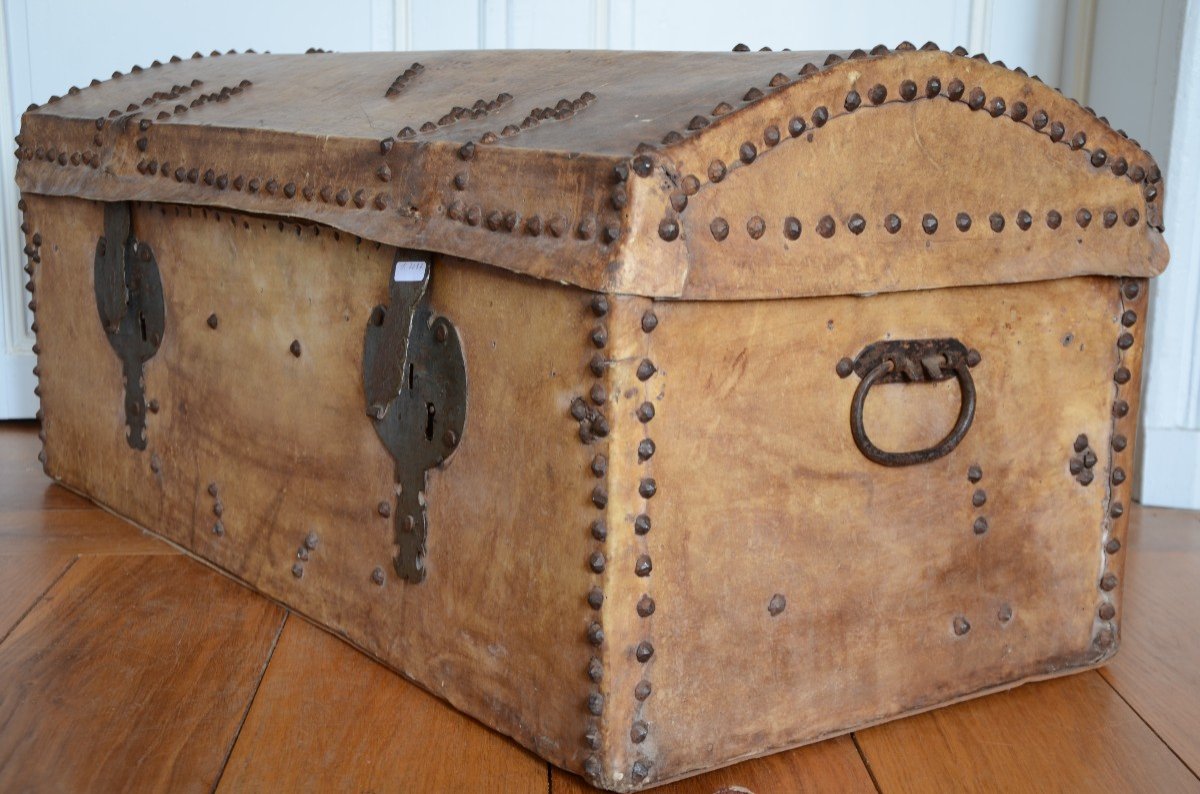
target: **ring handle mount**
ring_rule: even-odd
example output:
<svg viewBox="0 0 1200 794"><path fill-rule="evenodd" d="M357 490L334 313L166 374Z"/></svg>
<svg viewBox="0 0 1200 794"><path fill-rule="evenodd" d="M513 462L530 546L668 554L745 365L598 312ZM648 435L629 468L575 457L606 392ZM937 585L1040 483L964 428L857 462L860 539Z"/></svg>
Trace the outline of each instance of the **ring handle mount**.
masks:
<svg viewBox="0 0 1200 794"><path fill-rule="evenodd" d="M852 363L847 360L840 361L837 371L843 378L856 373L861 379L853 396L850 413L851 434L857 447L866 458L880 465L895 467L927 463L949 454L963 439L973 423L976 405L976 389L969 370L981 361L980 353L969 349L956 339L932 339L928 340L889 340L873 343L862 350ZM954 377L959 383L961 395L960 410L954 426L938 444L925 449L902 452L892 452L880 449L870 439L865 429L863 415L867 395L872 387L880 384L934 382L946 380Z"/></svg>

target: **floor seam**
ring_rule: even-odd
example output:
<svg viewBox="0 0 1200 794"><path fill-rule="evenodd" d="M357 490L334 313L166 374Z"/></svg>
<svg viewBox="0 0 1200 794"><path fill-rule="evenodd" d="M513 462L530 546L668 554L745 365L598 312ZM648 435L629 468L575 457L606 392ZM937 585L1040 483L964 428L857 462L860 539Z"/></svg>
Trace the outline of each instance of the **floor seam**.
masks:
<svg viewBox="0 0 1200 794"><path fill-rule="evenodd" d="M246 721L267 673L286 623L291 613L286 609L270 646L260 674L256 683L224 757L210 793L214 794L218 789Z"/></svg>
<svg viewBox="0 0 1200 794"><path fill-rule="evenodd" d="M1200 774L1187 763L1154 727L1109 679L1105 676L1101 670L1094 671L1130 709L1151 732L1194 777L1200 780Z"/></svg>
<svg viewBox="0 0 1200 794"><path fill-rule="evenodd" d="M63 569L32 602L29 607L25 610L0 639L0 645L3 645L11 635L25 620L34 609L45 600L48 594L74 566L79 560L81 555L76 554L72 558Z"/></svg>
<svg viewBox="0 0 1200 794"><path fill-rule="evenodd" d="M851 739L866 770L877 794L882 794L882 789L870 764L858 740L857 731L850 734Z"/></svg>

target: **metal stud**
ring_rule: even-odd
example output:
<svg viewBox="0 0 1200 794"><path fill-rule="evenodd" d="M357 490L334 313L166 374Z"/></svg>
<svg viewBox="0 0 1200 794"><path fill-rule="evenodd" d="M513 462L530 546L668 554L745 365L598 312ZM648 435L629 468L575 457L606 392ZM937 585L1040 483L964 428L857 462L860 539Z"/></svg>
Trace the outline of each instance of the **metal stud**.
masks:
<svg viewBox="0 0 1200 794"><path fill-rule="evenodd" d="M873 105L878 105L884 102L887 96L887 88L881 84L875 84L868 92L868 98Z"/></svg>
<svg viewBox="0 0 1200 794"><path fill-rule="evenodd" d="M788 121L788 131L792 138L797 137L804 133L807 126L805 119L802 117L794 117Z"/></svg>
<svg viewBox="0 0 1200 794"><path fill-rule="evenodd" d="M722 241L727 238L729 231L729 227L728 223L725 219L718 217L713 220L710 224L710 230L714 238L718 241Z"/></svg>
<svg viewBox="0 0 1200 794"><path fill-rule="evenodd" d="M972 496L972 505L977 508L983 506L987 500L986 492L982 489L977 489Z"/></svg>
<svg viewBox="0 0 1200 794"><path fill-rule="evenodd" d="M1101 589L1107 592L1116 588L1118 581L1116 575L1111 572L1103 574L1099 585Z"/></svg>
<svg viewBox="0 0 1200 794"><path fill-rule="evenodd" d="M1103 603L1097 612L1100 619L1105 621L1112 620L1115 615L1115 607L1110 603Z"/></svg>
<svg viewBox="0 0 1200 794"><path fill-rule="evenodd" d="M656 606L654 600L647 594L643 594L636 605L637 614L641 617L645 618L650 616L654 613Z"/></svg>
<svg viewBox="0 0 1200 794"><path fill-rule="evenodd" d="M1118 336L1117 347L1122 350L1126 350L1132 347L1134 339L1130 333L1126 332Z"/></svg>
<svg viewBox="0 0 1200 794"><path fill-rule="evenodd" d="M1109 554L1115 554L1119 552L1121 548L1121 544L1119 540L1115 538L1111 538L1105 545L1105 551Z"/></svg>
<svg viewBox="0 0 1200 794"><path fill-rule="evenodd" d="M790 240L795 240L799 238L802 230L800 220L793 216L790 216L784 219L783 228L784 236Z"/></svg>
<svg viewBox="0 0 1200 794"><path fill-rule="evenodd" d="M655 451L655 445L652 439L643 439L638 446L638 454L639 462L643 462L652 457Z"/></svg>
<svg viewBox="0 0 1200 794"><path fill-rule="evenodd" d="M958 636L962 636L968 633L971 627L969 622L965 617L960 615L955 617L953 621L953 631Z"/></svg>
<svg viewBox="0 0 1200 794"><path fill-rule="evenodd" d="M884 222L884 229L890 234L895 234L901 229L902 223L900 217L893 213L886 215Z"/></svg>
<svg viewBox="0 0 1200 794"><path fill-rule="evenodd" d="M1080 208L1076 214L1076 223L1082 228L1086 228L1090 223L1092 219L1092 213L1086 208Z"/></svg>
<svg viewBox="0 0 1200 794"><path fill-rule="evenodd" d="M1027 210L1021 209L1016 216L1016 222L1018 227L1023 231L1025 231L1032 227L1032 216Z"/></svg>
<svg viewBox="0 0 1200 794"><path fill-rule="evenodd" d="M645 535L649 533L652 528L652 522L649 516L645 514L639 514L634 520L634 530L636 535Z"/></svg>
<svg viewBox="0 0 1200 794"><path fill-rule="evenodd" d="M937 231L938 223L936 216L931 213L926 213L922 218L922 228L926 234L931 235Z"/></svg>
<svg viewBox="0 0 1200 794"><path fill-rule="evenodd" d="M950 81L947 85L947 97L952 101L956 101L960 100L965 90L965 84L960 80L956 78Z"/></svg>
<svg viewBox="0 0 1200 794"><path fill-rule="evenodd" d="M751 217L747 223L747 232L752 239L760 239L765 232L766 225L763 218L757 215Z"/></svg>
<svg viewBox="0 0 1200 794"><path fill-rule="evenodd" d="M709 181L713 183L718 183L725 177L726 171L725 163L719 159L715 159L709 164L707 173Z"/></svg>
<svg viewBox="0 0 1200 794"><path fill-rule="evenodd" d="M825 215L819 220L816 228L819 235L826 239L830 238L834 235L836 228L836 223L830 215Z"/></svg>
<svg viewBox="0 0 1200 794"><path fill-rule="evenodd" d="M635 653L635 657L639 663L646 663L654 656L654 647L649 641L643 640L636 646Z"/></svg>
<svg viewBox="0 0 1200 794"><path fill-rule="evenodd" d="M593 538L603 543L607 537L607 527L603 520L597 519L590 525L590 532Z"/></svg>
<svg viewBox="0 0 1200 794"><path fill-rule="evenodd" d="M829 117L828 109L824 106L820 106L813 111L812 118L814 125L819 128L823 126L828 121Z"/></svg>
<svg viewBox="0 0 1200 794"><path fill-rule="evenodd" d="M996 212L989 215L989 224L993 232L998 233L1002 231L1005 225L1005 220L1003 214Z"/></svg>
<svg viewBox="0 0 1200 794"><path fill-rule="evenodd" d="M866 222L863 216L858 213L853 213L850 217L847 223L847 228L855 235L861 234L866 229Z"/></svg>
<svg viewBox="0 0 1200 794"><path fill-rule="evenodd" d="M1057 229L1060 227L1062 220L1061 214L1056 210L1049 210L1046 217L1047 226L1052 229Z"/></svg>
<svg viewBox="0 0 1200 794"><path fill-rule="evenodd" d="M906 101L911 101L915 99L917 94L917 86L915 82L909 78L900 83L899 91L901 98Z"/></svg>
<svg viewBox="0 0 1200 794"><path fill-rule="evenodd" d="M977 535L983 535L989 530L989 524L987 518L983 516L976 518L973 524L973 532Z"/></svg>
<svg viewBox="0 0 1200 794"><path fill-rule="evenodd" d="M961 212L956 215L955 223L957 229L961 232L965 232L969 230L971 226L971 217L965 212Z"/></svg>
<svg viewBox="0 0 1200 794"><path fill-rule="evenodd" d="M646 701L652 692L652 687L649 681L642 679L635 685L634 692L634 697L639 701Z"/></svg>

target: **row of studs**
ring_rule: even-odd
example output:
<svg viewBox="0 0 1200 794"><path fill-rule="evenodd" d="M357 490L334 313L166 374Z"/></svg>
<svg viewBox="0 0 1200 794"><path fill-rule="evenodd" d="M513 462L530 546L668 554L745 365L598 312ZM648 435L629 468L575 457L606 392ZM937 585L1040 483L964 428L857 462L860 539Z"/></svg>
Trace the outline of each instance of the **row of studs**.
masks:
<svg viewBox="0 0 1200 794"><path fill-rule="evenodd" d="M589 106L596 100L596 96L590 91L585 91L575 100L560 99L554 108L549 107L533 110L524 118L519 126L511 124L504 126L498 136L495 132L487 131L479 139L479 143L488 144L495 143L501 137L512 137L523 131L536 127L543 121L566 121Z"/></svg>
<svg viewBox="0 0 1200 794"><path fill-rule="evenodd" d="M327 185L318 189L311 185L298 188L295 182L290 181L281 185L274 176L264 181L258 176L247 178L240 174L231 179L226 173L218 173L211 168L201 172L197 167L187 168L178 165L172 172L169 162L160 163L154 159L147 160L143 159L137 165L138 172L145 176L161 175L165 178L173 177L177 182L202 183L217 190L231 189L255 194L262 190L272 196L279 194L288 199L294 199L298 194L307 202L316 198L325 203L335 203L342 207L352 202L357 208L364 208L369 202L379 211L387 209L391 203L390 194L383 192L376 193L372 198L368 196L366 189L359 189L352 193L344 186L334 193L334 188Z"/></svg>
<svg viewBox="0 0 1200 794"><path fill-rule="evenodd" d="M493 232L520 233L539 238L544 232L557 239L572 235L580 241L587 241L597 237L603 245L612 245L618 241L622 233L621 221L616 217L600 218L591 213L583 213L576 224L562 213L553 213L547 219L536 213L525 219L519 211L498 209L486 210L478 204L469 205L461 199L453 199L447 208L447 218L474 227L484 226ZM476 143L469 141L459 148L457 157L469 165L476 157ZM470 185L470 171L464 170L455 174L452 183L455 190L464 192ZM617 190L623 190L629 169L618 166L615 172L618 183ZM386 139L382 144L382 150L385 154L392 146Z"/></svg>
<svg viewBox="0 0 1200 794"><path fill-rule="evenodd" d="M635 575L647 579L647 588L634 607L643 627L642 637L635 649L635 659L645 665L654 657L655 649L649 638L650 629L648 620L656 611L656 603L649 591L649 578L653 568L652 558L644 544L643 549L635 561ZM629 739L635 745L640 745L648 738L650 726L641 713L645 699L652 689L645 671L634 690L635 703L633 719L630 726ZM650 424L655 417L655 409L651 400L645 399L636 410L636 416L646 431L637 448L637 458L640 465L646 464L655 454L656 446L649 433ZM630 775L633 783L642 783L649 776L652 762L644 753L638 753L631 766ZM634 376L648 387L659 370L650 358L644 357L639 363ZM644 543L653 525L647 508L634 518L633 525L634 533ZM651 476L641 476L639 480L638 493L647 502L657 494L657 481ZM643 313L639 328L648 337L658 326L658 317L651 307Z"/></svg>
<svg viewBox="0 0 1200 794"><path fill-rule="evenodd" d="M418 62L414 62L413 64L398 76L393 81L385 91L385 98L392 98L396 96L419 74L424 71L425 67Z"/></svg>
<svg viewBox="0 0 1200 794"><path fill-rule="evenodd" d="M578 435L582 444L589 445L607 437L611 430L608 419L601 410L609 398L602 380L608 365L601 352L608 344L608 331L603 321L611 309L606 295L594 295L590 302L590 309L598 322L588 334L589 343L597 350L588 367L595 380L590 388L588 398L576 397L571 403L569 415L578 422ZM586 603L595 614L587 629L587 641L595 649L588 662L586 673L592 685L585 703L589 715L583 740L593 753L584 760L584 772L596 782L603 776L603 763L595 752L601 748L600 725L593 719L602 716L606 701L600 689L605 672L599 654L606 637L599 616L605 601L603 589L595 582L587 593ZM590 523L590 535L594 543L587 561L588 569L599 578L607 570L608 561L603 549L609 533L603 514L609 499L606 483L608 460L603 451L596 451L589 465L590 472L597 481L590 494L591 503L603 513Z"/></svg>
<svg viewBox="0 0 1200 794"><path fill-rule="evenodd" d="M890 51L885 45L879 44L868 53L859 48L850 54L850 60L887 55ZM900 95L906 102L917 98L917 87L915 81L907 80L900 85ZM881 104L887 97L886 86L875 85L868 92L868 99L875 105ZM857 91L851 90L843 103L848 113L861 106L862 98ZM768 88L777 89L795 82L783 73L776 73L768 82ZM690 120L686 127L688 131L695 132L707 127L709 122L705 116L697 115ZM772 125L764 132L764 141L769 147L780 141L779 127ZM981 108L986 98L981 88L975 88L968 100L973 109ZM941 86L939 78L930 78L925 87L926 98L931 98L941 92ZM728 102L721 102L708 114L714 117L725 116L734 110ZM763 98L764 93L756 87L751 87L742 98L742 102L751 103ZM1016 102L1010 116L1016 121L1022 120L1029 111L1024 103ZM789 130L795 138L803 131L804 119L797 117L789 121ZM814 113L814 124L821 127L829 118L828 108L820 107ZM822 68L811 62L805 64L799 72L801 79L820 72ZM950 99L959 99L965 87L955 79L950 84ZM1037 111L1032 120L1034 127L1040 130L1049 120L1044 111ZM671 131L663 140L663 144L677 143L684 138L679 132ZM832 53L824 62L824 68L834 66L843 61L842 57ZM989 110L995 116L1004 111L1003 99L995 100ZM1051 128L1051 136L1058 135L1057 142L1065 133L1063 126L1057 122ZM1102 150L1093 155L1093 164L1099 167L1108 156ZM901 42L896 51L911 51L916 49L910 42ZM940 51L936 43L928 42L920 48L925 51ZM967 56L967 51L959 46L951 54L962 57ZM988 62L986 57L979 53L973 59ZM1014 72L1027 77L1026 72L1018 67ZM1113 162L1114 172L1125 167ZM1088 107L1084 109L1095 118L1095 111ZM1128 135L1122 130L1117 130L1118 134L1128 139ZM1003 62L997 61L995 65L1005 69ZM800 131L795 130L797 120L801 126ZM1081 132L1076 137L1082 136L1086 141L1086 134ZM1151 163L1151 172L1157 168ZM951 96L955 91L959 96ZM1130 139L1136 147L1137 142Z"/></svg>
<svg viewBox="0 0 1200 794"><path fill-rule="evenodd" d="M989 104L982 88L976 86L966 96L966 102L973 111L986 107L993 118L1005 114L1014 121L1023 122L1028 116L1030 128L1040 132L1049 125L1048 136L1055 142L1063 141L1066 134L1065 126L1060 122L1051 123L1045 111L1039 110L1030 116L1026 104L1017 100L1009 110L1001 97L994 97ZM1139 164L1129 165L1124 157L1116 157L1110 163L1105 149L1090 151L1089 160L1094 167L1100 168L1107 164L1114 175L1127 177L1135 182L1148 182L1143 194L1149 203L1159 194L1154 184L1161 180L1161 171L1151 162L1148 169ZM736 160L729 165L719 158L710 162L707 175L710 185L722 181L730 170L752 164L759 158L759 149L752 141L745 141L739 147ZM960 79L952 79L943 94L940 78L930 77L926 84L923 98L931 99L943 95L951 101L962 101L966 88ZM830 119L850 114L862 105L862 97L855 89L847 93L844 103L845 113L831 115L827 107L818 106L811 115L813 127L822 128ZM703 187L695 175L688 175L681 184L681 190L672 194L670 201L675 212L681 213L687 205L687 198ZM790 138L800 137L810 127L803 116L794 116L785 125ZM770 124L764 129L763 142L769 150L784 140L778 125ZM888 95L887 88L880 83L868 90L868 100L874 105L884 104ZM919 98L915 81L906 80L901 83L900 94L903 101L908 102ZM1080 131L1064 142L1074 150L1082 150L1087 140L1086 132ZM714 115L722 115L728 111L724 102L714 109ZM662 223L668 225L674 221L669 215ZM782 85L777 79L781 74L772 79L772 83ZM696 126L697 116L689 126ZM761 97L760 93L748 102ZM663 235L666 240L674 239Z"/></svg>
<svg viewBox="0 0 1200 794"><path fill-rule="evenodd" d="M404 127L397 133L396 138L403 139L414 137L420 133L431 133L442 127L450 126L463 119L480 119L485 117L490 113L500 109L512 100L513 96L503 91L492 101L478 100L469 108L458 106L453 107L450 111L439 118L437 122L427 121L416 130L409 126Z"/></svg>
<svg viewBox="0 0 1200 794"><path fill-rule="evenodd" d="M124 111L118 108L113 108L107 113L108 118L114 118L126 113L136 113L142 111L142 109L164 101L172 101L189 92L195 87L202 85L202 81L194 78L189 86L176 84L168 91L156 91L150 96L144 98L140 104L134 103L129 103ZM93 84L98 85L100 81L93 81Z"/></svg>
<svg viewBox="0 0 1200 794"><path fill-rule="evenodd" d="M144 68L138 65L134 65L128 74L132 76L143 72ZM62 97L53 94L47 101L47 105L54 104L61 101ZM66 94L73 96L79 93L82 89L72 85ZM127 76L118 70L113 72L111 77L114 81ZM154 60L149 68L156 69L164 65L160 60ZM169 58L169 63L178 63L183 60L180 56L174 55ZM37 110L40 106L33 102L27 109L27 113ZM192 54L191 59L201 59L206 57L198 51ZM89 87L95 87L100 85L102 81L94 79L89 83ZM221 52L214 50L210 53L210 57L218 57L223 56ZM238 55L236 50L231 49L224 55ZM255 50L249 48L244 54L256 54ZM199 81L193 81L194 86Z"/></svg>
<svg viewBox="0 0 1200 794"><path fill-rule="evenodd" d="M855 49L844 59L836 53L829 54L823 63L827 67L847 60L851 61L890 54L889 48L881 43L872 48L869 53L861 49ZM1109 122L1106 117L1098 115L1092 107L1081 105L1076 99L1063 96L1108 127ZM977 53L969 58L1003 68L1008 68L1002 60L990 61L984 53ZM1022 68L1018 66L1010 71L1040 83L1045 83L1037 74L1031 76ZM934 42L928 41L919 48L923 51L941 52L941 48ZM911 42L903 41L894 49L898 51L913 51L917 49ZM957 46L948 54L966 58L969 51L961 46ZM1122 129L1116 129L1118 134L1140 149L1140 144ZM750 51L744 44L735 46L734 51ZM812 64L806 64L814 72L819 70ZM770 51L770 47L763 47L760 51Z"/></svg>
<svg viewBox="0 0 1200 794"><path fill-rule="evenodd" d="M1138 321L1137 313L1131 309L1124 309L1119 320L1123 329L1116 339L1118 362L1114 374L1115 394L1112 412L1114 429L1110 444L1114 454L1123 452L1129 444L1127 436L1117 431L1130 411L1129 402L1122 397L1122 388L1132 380L1132 372L1124 365L1124 353L1134 345L1134 338L1130 330ZM1123 502L1119 500L1117 490L1128 479L1123 467L1113 466L1109 476L1110 482L1107 533L1104 545L1105 558L1117 553L1121 550L1121 541L1112 535L1112 522L1121 517L1125 510ZM1118 577L1111 571L1106 571L1101 575L1098 585L1103 600L1097 611L1098 618L1107 623L1116 617L1116 608L1108 596L1118 585ZM1140 294L1141 288L1138 282L1130 280L1120 286L1120 296L1125 300L1134 301ZM1110 625L1101 629L1097 636L1097 645L1105 651L1115 640L1115 629Z"/></svg>
<svg viewBox="0 0 1200 794"><path fill-rule="evenodd" d="M767 223L762 216L754 215L747 222L745 227L749 238L756 240L762 238L767 231ZM803 223L794 216L788 216L782 222L782 234L789 240L796 240L802 235ZM724 241L732 228L724 217L715 217L708 226L714 240ZM832 238L839 226L831 215L824 215L816 224L816 233L824 239ZM846 229L855 235L861 234L869 227L866 219L860 213L852 213L845 222ZM679 223L673 219L666 219L660 224L659 233L664 240L674 240L680 233ZM891 213L884 217L881 226L890 234L896 234L902 229L903 221L899 214ZM924 213L919 226L927 234L932 235L939 230L939 220L934 213ZM1015 214L1015 225L1022 231L1028 231L1033 226L1033 215L1023 208ZM994 233L1001 233L1006 226L1005 216L998 211L988 216L989 226ZM1107 208L1100 213L1103 228L1112 228L1119 222L1116 209ZM1081 228L1087 228L1093 220L1093 211L1081 207L1075 214L1075 222ZM967 212L959 212L955 217L955 227L961 232L970 231L973 221ZM1056 210L1048 210L1044 221L1049 229L1058 229L1064 220L1062 214ZM1138 210L1131 208L1124 212L1123 219L1126 226L1135 226L1140 218Z"/></svg>
<svg viewBox="0 0 1200 794"><path fill-rule="evenodd" d="M31 329L36 337L31 350L35 356L34 376L39 380L33 391L40 403L36 413L36 419L42 423L38 433L39 439L42 443L42 448L39 452L38 459L41 464L46 465L45 438L45 418L41 403L40 375L42 362L40 356L41 350L37 334L39 330L36 318L37 308L35 276L35 268L41 264L41 255L42 237L40 232L32 230L27 215L27 202L22 197L18 202L18 208L22 216L20 229L26 240L23 250L27 260L23 268L28 277L25 288L30 294L29 309L35 316Z"/></svg>
<svg viewBox="0 0 1200 794"><path fill-rule="evenodd" d="M218 91L200 95L193 99L188 105L178 104L170 111L163 110L156 115L156 119L160 121L168 120L172 117L185 113L190 109L195 109L209 103L218 103L227 101L232 97L242 94L245 90L253 85L249 79L244 79L234 86L223 86ZM201 81L193 81L196 85Z"/></svg>

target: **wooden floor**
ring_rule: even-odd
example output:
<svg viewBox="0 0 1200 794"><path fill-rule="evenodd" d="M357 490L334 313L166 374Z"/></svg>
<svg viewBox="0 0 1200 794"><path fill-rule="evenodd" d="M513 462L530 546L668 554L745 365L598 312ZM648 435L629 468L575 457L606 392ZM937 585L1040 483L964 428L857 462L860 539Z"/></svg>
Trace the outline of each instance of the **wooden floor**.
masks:
<svg viewBox="0 0 1200 794"><path fill-rule="evenodd" d="M40 471L35 425L0 423L0 791L182 791L584 792L592 789L460 714L310 624L48 481ZM1200 514L1144 508L1133 512L1121 651L1109 667L996 695L739 765L658 789L665 794L713 792L1034 791L1179 792L1200 789Z"/></svg>

